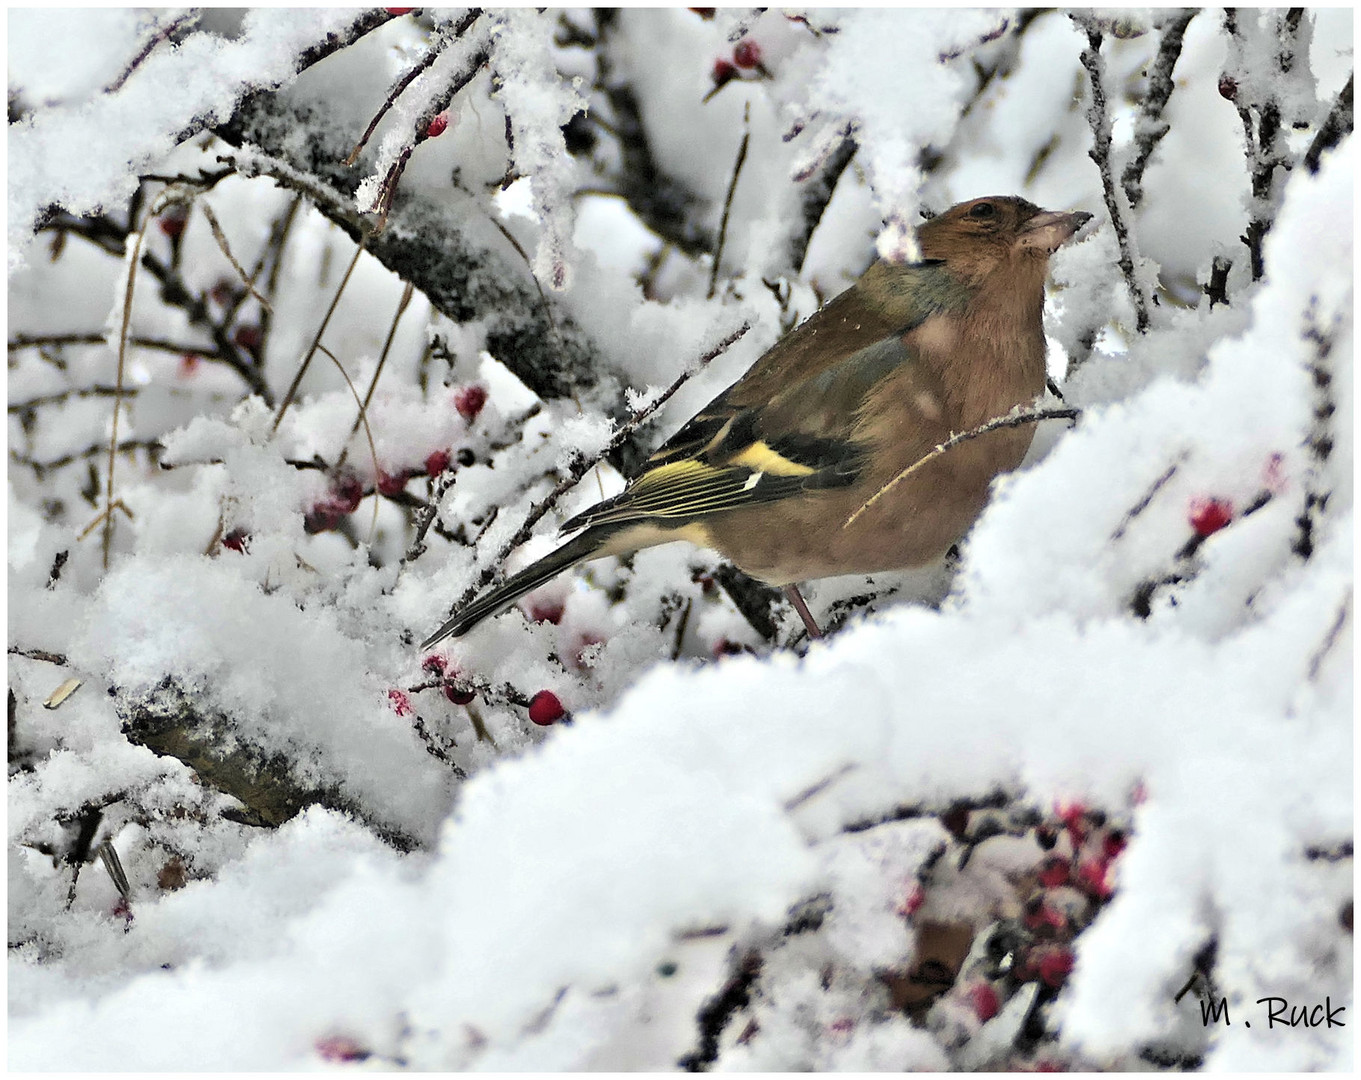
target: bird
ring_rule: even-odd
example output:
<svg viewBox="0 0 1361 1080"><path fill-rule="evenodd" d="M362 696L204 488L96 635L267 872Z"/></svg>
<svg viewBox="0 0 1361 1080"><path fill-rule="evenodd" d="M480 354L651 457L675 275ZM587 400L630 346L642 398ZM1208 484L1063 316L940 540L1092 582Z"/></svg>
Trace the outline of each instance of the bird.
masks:
<svg viewBox="0 0 1361 1080"><path fill-rule="evenodd" d="M578 535L461 608L422 643L421 650L461 635L576 563L679 540L715 550L753 578L782 588L814 638L821 635L797 587L802 580L904 569L932 562L960 539L983 509L993 477L1019 466L1033 438L1033 424L994 430L921 461L946 440L1036 400L1047 384L1042 312L1049 257L1093 218L1085 211L1046 211L1017 196L989 196L959 203L917 227L919 257L909 261L877 260L850 286L788 333L651 455L623 491L564 522L560 533Z"/></svg>

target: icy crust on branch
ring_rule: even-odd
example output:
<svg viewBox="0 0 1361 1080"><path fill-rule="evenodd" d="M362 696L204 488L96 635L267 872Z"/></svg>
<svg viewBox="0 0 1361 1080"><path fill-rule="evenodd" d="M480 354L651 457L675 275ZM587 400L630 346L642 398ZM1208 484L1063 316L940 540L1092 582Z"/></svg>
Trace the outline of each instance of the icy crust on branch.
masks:
<svg viewBox="0 0 1361 1080"><path fill-rule="evenodd" d="M74 214L86 214L127 201L137 186L137 173L172 150L185 130L203 128L226 120L247 88L283 85L295 75L298 56L303 50L354 21L354 11L326 9L307 10L253 9L247 14L240 36L230 42L210 33L194 33L176 48L154 52L120 90L76 105L58 105L19 122L9 132L8 204L10 268L12 274L27 249L35 222L45 208L54 204Z"/></svg>

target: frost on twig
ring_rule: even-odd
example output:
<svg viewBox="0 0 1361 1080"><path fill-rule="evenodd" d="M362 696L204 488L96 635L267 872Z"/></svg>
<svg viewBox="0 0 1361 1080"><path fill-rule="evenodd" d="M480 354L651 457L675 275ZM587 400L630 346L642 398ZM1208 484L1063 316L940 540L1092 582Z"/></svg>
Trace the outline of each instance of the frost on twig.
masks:
<svg viewBox="0 0 1361 1080"><path fill-rule="evenodd" d="M1091 104L1086 114L1093 133L1093 146L1088 153L1100 171L1106 208L1119 245L1120 255L1118 263L1134 308L1137 332L1144 333L1150 328L1149 301L1137 279L1136 270L1137 249L1134 242L1128 201L1115 182L1115 168L1112 158L1112 130L1104 80L1104 64L1100 52L1103 34L1097 17L1085 14L1071 14L1071 18L1086 35L1089 44L1081 53L1081 61L1088 74L1091 91Z"/></svg>
<svg viewBox="0 0 1361 1080"><path fill-rule="evenodd" d="M1197 9L1184 9L1168 13L1163 20L1161 38L1157 55L1149 70L1147 91L1141 100L1134 133L1135 150L1121 174L1121 184L1132 209L1137 209L1143 198L1143 174L1156 147L1170 129L1170 124L1163 115L1174 88L1173 71L1181 52L1186 28L1197 13Z"/></svg>
<svg viewBox="0 0 1361 1080"><path fill-rule="evenodd" d="M1264 274L1263 240L1271 228L1282 201L1286 179L1293 163L1286 136L1297 123L1307 126L1314 117L1303 115L1304 99L1314 100L1313 76L1307 61L1312 35L1312 22L1301 7L1282 11L1242 11L1231 8L1224 12L1224 28L1229 37L1229 50L1220 84L1220 93L1235 104L1243 129L1251 191L1248 222L1242 239L1249 249L1252 279L1259 280Z"/></svg>

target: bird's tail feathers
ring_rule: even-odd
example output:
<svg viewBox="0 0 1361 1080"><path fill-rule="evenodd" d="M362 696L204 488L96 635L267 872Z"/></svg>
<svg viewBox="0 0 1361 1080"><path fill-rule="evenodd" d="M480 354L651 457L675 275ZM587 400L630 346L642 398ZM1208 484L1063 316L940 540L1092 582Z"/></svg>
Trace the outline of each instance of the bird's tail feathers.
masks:
<svg viewBox="0 0 1361 1080"><path fill-rule="evenodd" d="M483 620L504 610L521 597L576 563L607 552L601 550L609 539L619 530L619 526L604 526L588 530L512 576L457 612L420 645L424 651L448 637L462 636Z"/></svg>

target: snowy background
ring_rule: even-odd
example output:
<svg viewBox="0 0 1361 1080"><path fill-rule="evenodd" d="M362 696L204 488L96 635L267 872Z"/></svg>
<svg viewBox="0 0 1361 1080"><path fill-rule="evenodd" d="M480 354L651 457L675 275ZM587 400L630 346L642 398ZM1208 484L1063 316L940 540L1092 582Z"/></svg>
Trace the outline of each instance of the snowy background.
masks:
<svg viewBox="0 0 1361 1080"><path fill-rule="evenodd" d="M608 1069L1351 1068L1351 1028L1268 1026L1263 996L1352 1009L1352 13L927 11L131 10L9 13L9 796L8 800L9 1064L14 1069ZM1096 228L1055 257L1046 314L1053 386L1081 418L1045 425L955 557L918 572L812 583L809 603L833 636L811 647L784 601L684 543L586 565L430 657L414 646L506 559L512 569L551 548L558 522L621 486L629 467L882 252L910 251L920 212L989 193L1096 213ZM688 374L674 396L611 446L619 426Z"/></svg>

